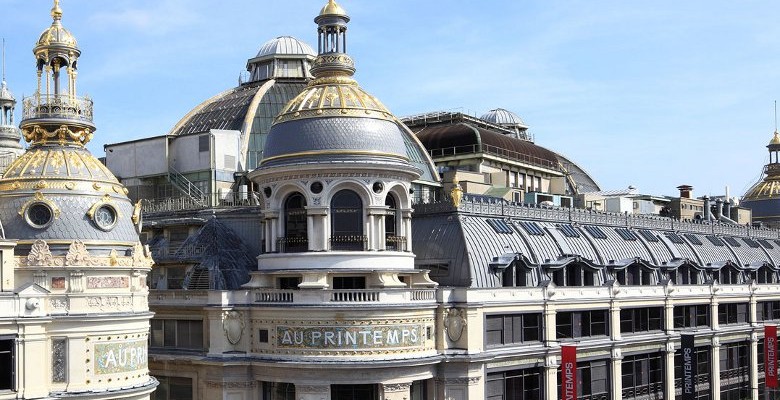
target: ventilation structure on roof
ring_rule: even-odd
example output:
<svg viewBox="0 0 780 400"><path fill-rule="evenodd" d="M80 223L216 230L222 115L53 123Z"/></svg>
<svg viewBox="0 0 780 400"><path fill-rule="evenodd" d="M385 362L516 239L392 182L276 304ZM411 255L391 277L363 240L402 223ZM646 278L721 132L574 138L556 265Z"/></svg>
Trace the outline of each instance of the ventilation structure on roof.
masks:
<svg viewBox="0 0 780 400"><path fill-rule="evenodd" d="M621 238L622 238L627 241L635 241L638 239L635 233L630 230L626 228L615 228L615 230Z"/></svg>
<svg viewBox="0 0 780 400"><path fill-rule="evenodd" d="M758 242L765 248L770 250L774 248L769 242L768 240L763 239L759 239Z"/></svg>
<svg viewBox="0 0 780 400"><path fill-rule="evenodd" d="M640 229L638 232L644 239L650 242L658 242L659 240L657 236L653 233L650 231L646 229Z"/></svg>
<svg viewBox="0 0 780 400"><path fill-rule="evenodd" d="M512 228L503 220L497 219L487 219L486 221L497 233L504 234L512 234L513 232Z"/></svg>
<svg viewBox="0 0 780 400"><path fill-rule="evenodd" d="M583 225L584 229L594 238L599 239L607 239L607 238L606 234L602 231L600 227L588 225Z"/></svg>
<svg viewBox="0 0 780 400"><path fill-rule="evenodd" d="M563 233L563 235L567 237L577 238L581 237L577 229L575 228L570 224L558 224L557 226L559 230Z"/></svg>
<svg viewBox="0 0 780 400"><path fill-rule="evenodd" d="M683 244L685 243L683 239L678 235L675 233L671 232L667 232L666 235L669 240L673 243L678 244Z"/></svg>
<svg viewBox="0 0 780 400"><path fill-rule="evenodd" d="M760 246L755 240L748 238L742 238L742 239L749 247L754 248L759 248Z"/></svg>
<svg viewBox="0 0 780 400"><path fill-rule="evenodd" d="M723 240L731 246L734 247L741 247L740 243L734 238L732 237L723 237Z"/></svg>
<svg viewBox="0 0 780 400"><path fill-rule="evenodd" d="M688 240L688 241L695 245L699 246L703 245L702 243L696 235L692 234L686 234L684 235Z"/></svg>
<svg viewBox="0 0 780 400"><path fill-rule="evenodd" d="M524 221L520 221L519 223L522 228L530 235L543 236L544 232L542 228L535 222Z"/></svg>
<svg viewBox="0 0 780 400"><path fill-rule="evenodd" d="M706 237L713 245L721 247L722 246L724 246L724 244L722 240L716 236L714 235L707 235Z"/></svg>

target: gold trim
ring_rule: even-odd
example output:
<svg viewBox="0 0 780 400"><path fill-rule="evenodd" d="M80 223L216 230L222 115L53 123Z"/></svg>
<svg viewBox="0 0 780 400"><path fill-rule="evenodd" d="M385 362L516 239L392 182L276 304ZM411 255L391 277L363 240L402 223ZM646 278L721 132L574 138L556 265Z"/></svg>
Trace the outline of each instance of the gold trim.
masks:
<svg viewBox="0 0 780 400"><path fill-rule="evenodd" d="M261 163L261 165L269 161L278 159L316 155L330 155L334 154L353 155L374 155L383 156L400 159L409 162L408 158L397 154L382 152L374 150L316 150L314 151L307 151L295 153L285 154L264 158Z"/></svg>
<svg viewBox="0 0 780 400"><path fill-rule="evenodd" d="M35 191L34 198L29 200L22 205L18 211L18 214L23 217L25 217L25 212L32 204L37 203L43 203L47 205L52 211L53 219L58 219L60 215L60 210L57 206L53 201L46 198L40 191Z"/></svg>
<svg viewBox="0 0 780 400"><path fill-rule="evenodd" d="M94 180L84 180L64 179L57 177L48 177L48 180L42 180L38 177L32 178L22 178L6 179L4 183L0 183L0 195L4 192L14 191L23 189L32 190L38 190L42 188L40 183L43 183L47 189L77 190L92 192L96 191L93 187ZM117 192L112 188L118 188L122 193L126 189L120 183L105 181L98 181L104 185L96 192L101 193L108 193Z"/></svg>
<svg viewBox="0 0 780 400"><path fill-rule="evenodd" d="M115 224L122 216L121 212L117 208L114 200L109 194L105 194L102 198L95 202L87 212L87 216L94 221L94 215L97 209L104 205L107 205L113 208L116 213L116 219Z"/></svg>

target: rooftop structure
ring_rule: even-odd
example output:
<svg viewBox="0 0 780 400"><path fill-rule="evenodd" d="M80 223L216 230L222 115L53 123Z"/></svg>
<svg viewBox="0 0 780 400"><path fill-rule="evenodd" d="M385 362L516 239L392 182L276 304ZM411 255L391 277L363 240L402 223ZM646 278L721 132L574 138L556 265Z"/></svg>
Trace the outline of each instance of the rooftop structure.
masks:
<svg viewBox="0 0 780 400"><path fill-rule="evenodd" d="M152 263L151 254L138 242L141 225L140 204L133 205L127 197L125 188L84 146L93 138L92 101L76 95L76 62L80 53L74 38L62 25L62 12L56 0L51 11L52 26L45 30L33 50L37 61L38 91L23 101L24 109L21 130L30 147L7 168L0 179L0 219L2 226L0 281L0 399L82 398L99 399L148 399L158 382L148 374L147 347L151 314L148 309L146 279Z"/></svg>
<svg viewBox="0 0 780 400"><path fill-rule="evenodd" d="M751 187L745 194L740 203L742 206L752 210L752 221L770 227L776 228L780 227L780 134L776 131L767 146L769 153L769 163L765 165L762 179Z"/></svg>

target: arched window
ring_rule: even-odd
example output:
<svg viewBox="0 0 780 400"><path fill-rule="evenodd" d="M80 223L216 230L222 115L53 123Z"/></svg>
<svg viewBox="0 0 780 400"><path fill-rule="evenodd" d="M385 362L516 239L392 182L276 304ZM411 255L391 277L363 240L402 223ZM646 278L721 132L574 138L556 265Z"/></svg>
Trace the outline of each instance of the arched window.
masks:
<svg viewBox="0 0 780 400"><path fill-rule="evenodd" d="M682 285L693 284L691 285L699 284L699 271L695 268L689 265L683 265L676 269L675 278L673 281L675 284Z"/></svg>
<svg viewBox="0 0 780 400"><path fill-rule="evenodd" d="M384 221L385 229L385 249L393 251L405 251L406 247L405 238L398 235L397 228L397 204L393 194L388 194L385 201L385 206L388 207Z"/></svg>
<svg viewBox="0 0 780 400"><path fill-rule="evenodd" d="M730 265L724 265L719 271L718 278L720 284L736 284L740 283L739 281L740 271L732 266Z"/></svg>
<svg viewBox="0 0 780 400"><path fill-rule="evenodd" d="M624 285L631 285L635 286L644 285L651 285L655 283L655 271L636 263L634 263L623 269L615 272L615 276L619 284Z"/></svg>
<svg viewBox="0 0 780 400"><path fill-rule="evenodd" d="M307 213L305 208L306 204L305 197L299 193L294 193L286 199L284 206L284 229L285 227L284 237L280 238L278 249L282 252L304 252L308 250Z"/></svg>
<svg viewBox="0 0 780 400"><path fill-rule="evenodd" d="M776 283L776 279L775 272L768 266L764 265L759 268L755 273L755 278L757 283L761 284Z"/></svg>
<svg viewBox="0 0 780 400"><path fill-rule="evenodd" d="M363 206L361 198L354 191L348 190L341 190L335 194L331 200L331 229L330 248L333 250L342 250L361 251L365 249L366 239L363 229Z"/></svg>

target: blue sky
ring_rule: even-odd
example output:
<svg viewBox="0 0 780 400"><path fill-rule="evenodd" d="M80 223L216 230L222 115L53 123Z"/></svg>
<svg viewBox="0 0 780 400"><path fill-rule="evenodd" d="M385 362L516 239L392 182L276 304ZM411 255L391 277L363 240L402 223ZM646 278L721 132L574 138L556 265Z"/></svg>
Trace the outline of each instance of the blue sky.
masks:
<svg viewBox="0 0 780 400"><path fill-rule="evenodd" d="M675 195L678 184L692 184L696 195L721 194L727 184L733 195L741 195L758 177L768 155L765 147L774 129L773 103L780 95L780 2L770 1L498 1L341 0L350 17L348 46L357 66L359 83L399 116L439 110L457 110L478 115L498 106L518 113L531 128L537 143L568 156L590 172L605 190L635 186L643 193ZM90 147L96 155L103 155L102 144L164 134L193 107L215 94L236 85L239 74L263 42L279 35L291 35L312 43L317 42L313 19L326 0L133 0L62 0L63 24L77 37L81 51L78 91L95 99L97 132ZM49 0L0 0L0 36L7 38L7 82L18 99L35 89L35 67L31 50L40 33L51 24Z"/></svg>

